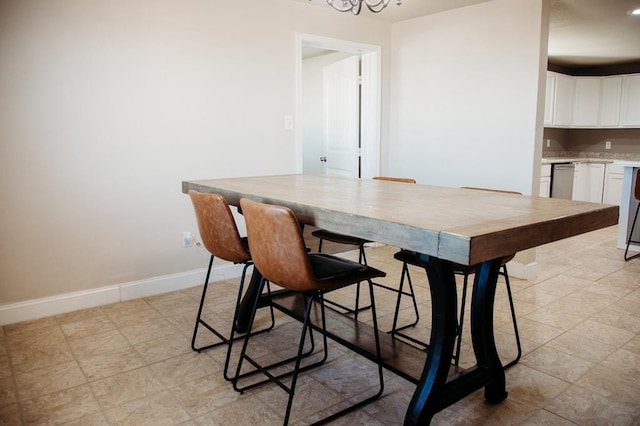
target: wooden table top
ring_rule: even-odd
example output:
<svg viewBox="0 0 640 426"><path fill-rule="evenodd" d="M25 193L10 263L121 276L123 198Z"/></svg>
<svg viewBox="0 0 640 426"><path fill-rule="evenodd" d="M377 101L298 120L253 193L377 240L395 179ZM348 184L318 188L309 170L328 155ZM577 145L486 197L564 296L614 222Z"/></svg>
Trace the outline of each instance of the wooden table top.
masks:
<svg viewBox="0 0 640 426"><path fill-rule="evenodd" d="M300 222L330 230L417 251L432 256L464 264L471 265L565 238L616 224L618 220L618 206L584 202L462 189L354 178L307 175L283 175L279 176L215 179L183 182L182 189L185 194L191 189L203 192L216 192L222 194L231 205L238 205L241 198L287 206L295 212Z"/></svg>

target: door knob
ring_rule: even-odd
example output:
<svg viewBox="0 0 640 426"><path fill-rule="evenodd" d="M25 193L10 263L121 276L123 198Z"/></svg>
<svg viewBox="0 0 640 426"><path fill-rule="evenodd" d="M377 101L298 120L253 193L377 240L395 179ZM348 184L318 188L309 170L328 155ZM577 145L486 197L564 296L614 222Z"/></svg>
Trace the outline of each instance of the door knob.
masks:
<svg viewBox="0 0 640 426"><path fill-rule="evenodd" d="M322 156L321 158L320 156L320 160L321 162L325 162L327 161L326 156Z"/></svg>

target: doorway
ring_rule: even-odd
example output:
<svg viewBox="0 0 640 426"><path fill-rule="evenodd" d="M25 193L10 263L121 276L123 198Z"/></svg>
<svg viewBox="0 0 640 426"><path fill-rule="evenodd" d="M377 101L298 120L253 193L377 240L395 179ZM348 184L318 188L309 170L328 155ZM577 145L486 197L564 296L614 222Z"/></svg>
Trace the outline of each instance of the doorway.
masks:
<svg viewBox="0 0 640 426"><path fill-rule="evenodd" d="M348 175L357 177L370 178L380 174L380 131L381 51L380 47L310 35L297 34L297 89L296 93L297 107L297 125L296 135L297 169L299 173ZM309 73L303 71L311 62L317 79L318 70L327 65L343 61L353 64L356 57L360 76L355 107L349 103L353 103L353 96L342 96L351 91L339 85L331 101L333 105L327 105L326 94L327 86L336 85L335 76L343 72L342 67L324 72L331 82L310 82L307 78ZM329 143L336 140L336 131L342 134L350 134L349 142ZM334 114L325 114L329 110Z"/></svg>

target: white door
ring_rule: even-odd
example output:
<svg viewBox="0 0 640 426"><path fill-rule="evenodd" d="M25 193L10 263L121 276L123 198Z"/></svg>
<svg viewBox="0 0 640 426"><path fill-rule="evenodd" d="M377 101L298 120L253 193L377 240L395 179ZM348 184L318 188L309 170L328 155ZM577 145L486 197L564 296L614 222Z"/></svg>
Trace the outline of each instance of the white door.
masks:
<svg viewBox="0 0 640 426"><path fill-rule="evenodd" d="M323 72L324 131L324 154L320 159L324 164L324 174L329 175L359 177L360 166L359 162L360 126L360 90L359 81L360 59L359 55L355 55L324 67Z"/></svg>

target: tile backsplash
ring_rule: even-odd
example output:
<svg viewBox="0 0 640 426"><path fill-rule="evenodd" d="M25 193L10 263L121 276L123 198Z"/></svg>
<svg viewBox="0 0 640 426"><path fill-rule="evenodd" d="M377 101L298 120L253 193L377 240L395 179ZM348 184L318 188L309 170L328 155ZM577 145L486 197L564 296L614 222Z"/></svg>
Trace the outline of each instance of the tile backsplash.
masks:
<svg viewBox="0 0 640 426"><path fill-rule="evenodd" d="M583 157L613 159L640 160L640 129L571 129L545 128L543 139L543 157ZM610 142L610 149L606 149L607 141Z"/></svg>

